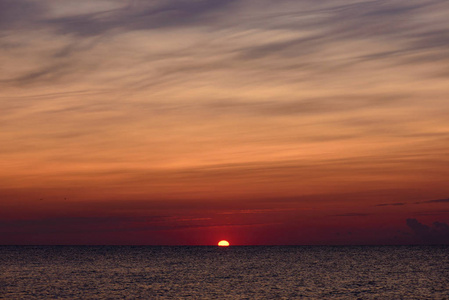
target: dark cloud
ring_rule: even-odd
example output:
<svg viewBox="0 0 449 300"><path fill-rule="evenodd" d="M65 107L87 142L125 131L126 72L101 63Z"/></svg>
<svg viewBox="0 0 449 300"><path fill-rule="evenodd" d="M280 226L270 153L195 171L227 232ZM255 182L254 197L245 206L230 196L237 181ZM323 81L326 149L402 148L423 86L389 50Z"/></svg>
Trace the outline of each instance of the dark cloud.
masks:
<svg viewBox="0 0 449 300"><path fill-rule="evenodd" d="M447 199L437 199L433 200L419 201L412 203L415 204L428 204L426 203L434 204L445 203L449 203L449 198Z"/></svg>
<svg viewBox="0 0 449 300"><path fill-rule="evenodd" d="M385 206L400 206L412 204L418 204L435 203L449 203L449 198L447 199L440 199L423 201L419 201L411 203L398 202L396 203L387 203L375 205L380 207Z"/></svg>
<svg viewBox="0 0 449 300"><path fill-rule="evenodd" d="M449 203L449 198L445 199L441 199L431 200L419 202L417 203Z"/></svg>
<svg viewBox="0 0 449 300"><path fill-rule="evenodd" d="M426 225L421 224L418 220L414 219L407 219L406 222L407 226L412 229L412 230L416 235L421 236L426 235L430 232L430 228Z"/></svg>
<svg viewBox="0 0 449 300"><path fill-rule="evenodd" d="M411 229L414 235L416 241L420 243L431 244L449 244L449 226L445 223L440 222L436 221L430 226L421 223L416 219L409 218L406 221L407 226Z"/></svg>

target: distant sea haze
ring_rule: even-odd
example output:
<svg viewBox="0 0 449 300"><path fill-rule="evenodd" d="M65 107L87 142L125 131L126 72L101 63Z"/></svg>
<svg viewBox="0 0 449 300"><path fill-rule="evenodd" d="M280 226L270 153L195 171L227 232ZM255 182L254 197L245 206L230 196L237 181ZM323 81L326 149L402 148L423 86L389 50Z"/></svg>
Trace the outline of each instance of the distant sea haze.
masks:
<svg viewBox="0 0 449 300"><path fill-rule="evenodd" d="M220 299L437 299L447 299L449 295L449 246L232 246L228 247L208 246L181 246L177 247L159 246L0 246L0 298L9 299Z"/></svg>

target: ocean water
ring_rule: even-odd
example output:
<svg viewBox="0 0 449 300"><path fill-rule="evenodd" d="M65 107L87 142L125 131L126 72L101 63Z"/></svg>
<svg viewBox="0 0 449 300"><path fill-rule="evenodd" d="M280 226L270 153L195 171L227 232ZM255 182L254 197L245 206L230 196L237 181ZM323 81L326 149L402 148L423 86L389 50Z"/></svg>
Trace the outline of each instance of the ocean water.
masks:
<svg viewBox="0 0 449 300"><path fill-rule="evenodd" d="M0 298L11 299L220 299L431 299L449 299L449 246L422 247L418 246L346 247L297 246L213 247L166 247L94 246L0 246Z"/></svg>

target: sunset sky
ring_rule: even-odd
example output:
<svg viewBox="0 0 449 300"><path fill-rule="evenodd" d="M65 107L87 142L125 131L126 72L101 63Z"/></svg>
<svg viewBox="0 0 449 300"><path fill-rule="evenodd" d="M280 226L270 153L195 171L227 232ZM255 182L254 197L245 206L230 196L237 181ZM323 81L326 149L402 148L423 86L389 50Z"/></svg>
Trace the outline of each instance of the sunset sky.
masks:
<svg viewBox="0 0 449 300"><path fill-rule="evenodd" d="M449 2L445 0L372 1L360 0L229 0L95 0L0 0L0 244L131 244L154 245L213 245L224 238L234 245L335 244L416 244L449 243Z"/></svg>

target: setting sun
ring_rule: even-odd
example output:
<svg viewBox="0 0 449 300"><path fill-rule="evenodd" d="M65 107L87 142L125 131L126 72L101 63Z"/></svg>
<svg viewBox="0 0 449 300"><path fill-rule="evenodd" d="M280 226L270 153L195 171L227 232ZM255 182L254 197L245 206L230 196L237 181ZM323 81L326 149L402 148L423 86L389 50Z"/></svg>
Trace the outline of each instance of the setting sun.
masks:
<svg viewBox="0 0 449 300"><path fill-rule="evenodd" d="M228 241L224 240L220 240L222 241L218 242L218 246L223 247L228 247L230 245Z"/></svg>

